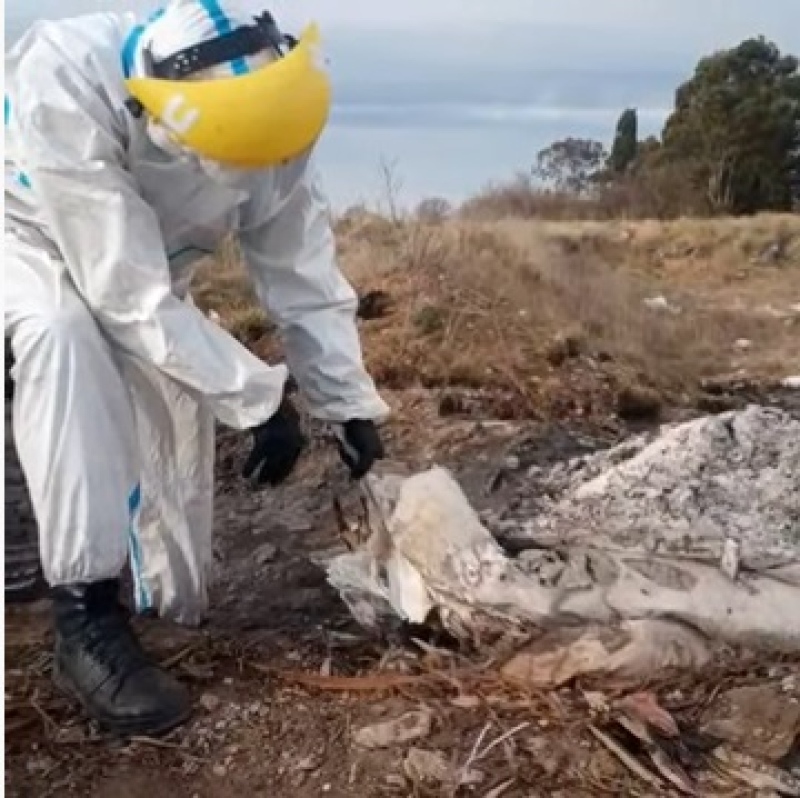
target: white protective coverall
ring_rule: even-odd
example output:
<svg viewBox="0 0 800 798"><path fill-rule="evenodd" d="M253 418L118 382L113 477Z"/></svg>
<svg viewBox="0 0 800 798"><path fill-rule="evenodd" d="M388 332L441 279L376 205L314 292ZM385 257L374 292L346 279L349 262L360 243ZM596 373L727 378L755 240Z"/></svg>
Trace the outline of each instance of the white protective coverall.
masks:
<svg viewBox="0 0 800 798"><path fill-rule="evenodd" d="M267 366L192 305L188 293L194 262L212 251L226 233L236 231L259 298L284 335L288 366L315 417L334 423L356 418L383 420L389 411L364 368L355 320L356 296L338 269L327 207L310 154L277 168L257 171L229 187L211 179L194 160L164 153L146 134L147 122L126 110L122 63L142 37L131 15L99 14L37 24L6 54L6 126L5 329L16 357L14 432L39 526L44 575L52 586L117 578L130 555L137 607L186 624L200 623L207 608L207 574L212 555L214 421L242 431L266 421L279 406L287 374L285 365ZM198 0L197 7L209 16L209 36L229 22L216 2Z"/></svg>

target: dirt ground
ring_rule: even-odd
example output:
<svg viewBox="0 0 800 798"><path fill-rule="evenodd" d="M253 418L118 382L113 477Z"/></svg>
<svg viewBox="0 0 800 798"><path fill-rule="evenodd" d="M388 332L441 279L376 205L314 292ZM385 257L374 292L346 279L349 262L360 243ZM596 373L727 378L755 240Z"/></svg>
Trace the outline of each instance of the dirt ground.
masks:
<svg viewBox="0 0 800 798"><path fill-rule="evenodd" d="M730 652L702 680L679 674L658 685L576 684L550 693L524 692L500 683L489 660L449 650L441 640L414 641L419 630L397 630L383 640L368 639L327 584L317 559L342 548L331 503L339 466L330 446L319 439L288 486L278 491L252 492L237 476L247 442L222 432L218 448L216 578L210 622L195 632L150 620L138 621L146 645L190 687L197 703L193 721L164 740L141 739L122 743L104 738L52 689L49 678L49 635L46 601L6 607L6 794L11 798L75 795L101 798L281 796L475 796L513 798L682 794L664 780L652 784L632 772L602 739L602 705L646 691L690 734L700 730L707 712L727 714L727 740L745 733L763 760L789 767L800 763L800 663L775 655ZM510 457L540 466L620 440L632 431L614 416L555 423L494 421L475 413L442 416L442 394L418 389L390 395L397 416L386 433L390 457L413 468L435 461L452 468L477 508L514 507L520 480L503 478ZM356 731L411 711L421 712L421 729L391 746L372 750L356 742ZM7 461L7 515L21 528L32 523L22 490L19 468ZM800 411L799 392L761 392L758 399ZM741 391L728 395L726 405L756 398ZM757 795L738 781L726 795ZM694 795L722 795L701 783ZM431 756L450 774L435 776ZM736 711L745 712L745 721L736 723Z"/></svg>
<svg viewBox="0 0 800 798"><path fill-rule="evenodd" d="M317 438L290 482L278 491L252 492L238 477L247 441L222 431L218 440L215 577L209 624L195 632L145 618L137 621L147 648L189 685L197 705L193 721L164 740L112 741L101 735L51 687L48 609L45 600L6 607L6 793L9 797L196 798L351 796L424 796L500 798L699 795L703 796L800 795L800 786L769 770L777 764L800 777L800 662L767 652L725 651L703 676L677 673L651 684L579 682L551 692L514 690L499 680L496 653L469 654L420 629L390 629L382 640L368 638L326 582L320 561L343 548L332 503L343 472L329 443ZM626 225L547 225L517 221L487 227L470 223L396 225L369 216L340 221L338 231L344 268L363 296L360 314L366 357L395 411L386 435L391 462L413 470L434 462L451 468L475 507L495 515L527 513L532 490L529 470L613 444L648 425L760 402L800 411L800 391L768 389L764 380L799 374L796 346L800 308L800 228L796 217L760 217L753 220ZM239 263L231 256L209 263L198 288L197 303L263 357L276 356L270 325L254 306ZM627 702L650 708L665 729L676 721L681 735L669 737L669 760L681 762L681 773L664 769L663 735L637 744L618 724ZM18 465L6 447L6 535L22 541L34 528ZM740 775L719 783L702 776L706 752L721 741L730 747ZM365 748L362 731L414 711L399 739L384 748Z"/></svg>

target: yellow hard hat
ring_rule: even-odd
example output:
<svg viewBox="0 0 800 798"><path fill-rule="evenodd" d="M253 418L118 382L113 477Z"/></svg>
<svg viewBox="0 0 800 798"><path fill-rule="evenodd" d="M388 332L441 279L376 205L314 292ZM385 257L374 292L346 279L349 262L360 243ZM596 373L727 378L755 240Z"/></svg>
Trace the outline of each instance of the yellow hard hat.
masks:
<svg viewBox="0 0 800 798"><path fill-rule="evenodd" d="M280 58L247 74L201 80L176 80L153 77L132 77L124 81L132 97L182 144L202 157L238 167L261 168L277 165L301 154L311 147L321 135L329 117L331 102L331 83L320 54L321 39L318 27L312 24L305 29L292 49Z"/></svg>

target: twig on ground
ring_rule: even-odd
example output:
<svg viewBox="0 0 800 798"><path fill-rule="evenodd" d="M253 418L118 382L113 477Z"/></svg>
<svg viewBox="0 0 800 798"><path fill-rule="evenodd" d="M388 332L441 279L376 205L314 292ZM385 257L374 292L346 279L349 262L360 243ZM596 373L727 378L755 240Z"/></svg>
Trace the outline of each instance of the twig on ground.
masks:
<svg viewBox="0 0 800 798"><path fill-rule="evenodd" d="M479 761L486 756L497 746L531 725L530 722L526 721L513 728L502 735L488 745L476 756L474 761Z"/></svg>
<svg viewBox="0 0 800 798"><path fill-rule="evenodd" d="M510 787L514 784L515 780L513 778L503 782L495 787L485 794L484 798L498 798Z"/></svg>
<svg viewBox="0 0 800 798"><path fill-rule="evenodd" d="M49 715L45 709L40 706L37 700L37 694L34 695L29 702L30 705L44 721L45 727L49 737L51 732L58 732L59 728L59 724Z"/></svg>
<svg viewBox="0 0 800 798"><path fill-rule="evenodd" d="M192 643L177 653L161 662L161 667L168 669L173 667L178 664L189 656L202 648L202 643Z"/></svg>
<svg viewBox="0 0 800 798"><path fill-rule="evenodd" d="M432 645L416 637L411 637L410 640L427 654L438 656L444 659L459 659L459 653Z"/></svg>
<svg viewBox="0 0 800 798"><path fill-rule="evenodd" d="M639 762L627 751L612 738L591 723L588 728L595 737L602 743L627 767L637 776L655 788L659 789L663 787L662 781L653 773Z"/></svg>
<svg viewBox="0 0 800 798"><path fill-rule="evenodd" d="M462 767L454 780L453 788L451 792L451 798L454 798L460 787L464 782L471 766L473 763L484 738L491 727L491 722L487 722L478 736L468 757L465 763Z"/></svg>
<svg viewBox="0 0 800 798"><path fill-rule="evenodd" d="M490 720L483 728L477 738L467 759L456 775L451 793L451 798L457 794L458 790L466 781L472 765L487 756L493 749L530 725L530 722L524 722L501 735L481 749L482 744L492 725ZM494 789L490 795L499 795L513 783L515 779L512 779Z"/></svg>

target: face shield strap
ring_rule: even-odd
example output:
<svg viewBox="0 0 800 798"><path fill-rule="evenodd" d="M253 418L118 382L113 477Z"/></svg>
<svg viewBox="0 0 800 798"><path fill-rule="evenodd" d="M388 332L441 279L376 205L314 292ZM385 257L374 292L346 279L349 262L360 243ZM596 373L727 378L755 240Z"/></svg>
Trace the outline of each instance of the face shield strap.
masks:
<svg viewBox="0 0 800 798"><path fill-rule="evenodd" d="M157 63L148 47L142 53L146 73L149 77L172 80L182 79L199 71L233 61L238 58L255 55L267 48L271 48L281 57L296 46L298 39L288 34L283 34L278 28L273 17L267 10L255 18L255 25L240 27L230 33L185 49ZM136 98L130 97L124 102L128 110L135 118L142 118L145 109Z"/></svg>
<svg viewBox="0 0 800 798"><path fill-rule="evenodd" d="M255 55L268 48L273 49L280 57L291 49L296 40L281 33L270 13L265 11L261 16L255 18L255 25L243 26L227 34L182 50L156 63L148 49L144 51L145 67L150 77L169 80L180 80L205 69L231 62L239 58Z"/></svg>

